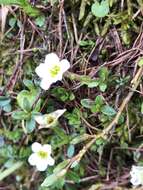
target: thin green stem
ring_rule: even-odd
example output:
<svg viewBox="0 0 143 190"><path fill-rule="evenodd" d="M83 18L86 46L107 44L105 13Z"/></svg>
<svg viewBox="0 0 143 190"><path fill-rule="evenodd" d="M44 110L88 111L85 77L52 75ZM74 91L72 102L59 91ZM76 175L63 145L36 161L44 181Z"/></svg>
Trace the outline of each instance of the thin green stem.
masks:
<svg viewBox="0 0 143 190"><path fill-rule="evenodd" d="M0 174L0 181L1 181L5 178L7 177L18 169L24 164L22 163L24 162L20 161L16 163L12 166L12 167L5 170Z"/></svg>

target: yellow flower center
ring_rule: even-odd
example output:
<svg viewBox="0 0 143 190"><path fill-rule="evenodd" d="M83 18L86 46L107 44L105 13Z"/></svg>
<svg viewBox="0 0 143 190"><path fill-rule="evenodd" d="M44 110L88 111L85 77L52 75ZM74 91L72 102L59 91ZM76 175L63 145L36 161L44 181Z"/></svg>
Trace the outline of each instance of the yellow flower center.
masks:
<svg viewBox="0 0 143 190"><path fill-rule="evenodd" d="M38 154L39 157L43 159L47 158L48 157L48 153L44 151L39 151Z"/></svg>
<svg viewBox="0 0 143 190"><path fill-rule="evenodd" d="M54 118L52 116L48 116L47 119L47 124L50 124L54 122Z"/></svg>
<svg viewBox="0 0 143 190"><path fill-rule="evenodd" d="M53 78L58 74L60 70L60 66L56 65L54 65L50 70L50 74L52 78L53 76Z"/></svg>

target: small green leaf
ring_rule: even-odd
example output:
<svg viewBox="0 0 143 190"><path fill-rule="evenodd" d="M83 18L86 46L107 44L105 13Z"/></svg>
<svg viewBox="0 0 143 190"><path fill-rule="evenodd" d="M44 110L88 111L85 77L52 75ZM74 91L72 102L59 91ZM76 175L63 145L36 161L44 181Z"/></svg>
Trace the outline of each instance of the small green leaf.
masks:
<svg viewBox="0 0 143 190"><path fill-rule="evenodd" d="M103 105L103 97L100 95L98 95L95 99L95 103L99 105Z"/></svg>
<svg viewBox="0 0 143 190"><path fill-rule="evenodd" d="M14 141L12 142L17 142L21 139L22 135L22 130L18 129L17 130L9 131L10 130L5 130L5 137L10 140Z"/></svg>
<svg viewBox="0 0 143 190"><path fill-rule="evenodd" d="M73 93L69 91L68 92L65 88L59 87L52 89L51 92L54 97L55 97L59 100L65 102L65 101L69 101L70 99L70 101L74 99L75 97Z"/></svg>
<svg viewBox="0 0 143 190"><path fill-rule="evenodd" d="M24 97L23 102L23 108L26 112L30 112L31 108L30 101L29 103L28 98Z"/></svg>
<svg viewBox="0 0 143 190"><path fill-rule="evenodd" d="M100 82L99 87L102 92L106 92L105 91L107 88L107 84L103 83L101 83Z"/></svg>
<svg viewBox="0 0 143 190"><path fill-rule="evenodd" d="M55 167L53 171L54 173L58 173L59 172L63 169L69 164L70 160L64 160L64 161L60 163Z"/></svg>
<svg viewBox="0 0 143 190"><path fill-rule="evenodd" d="M143 65L143 57L141 57L138 61L138 64L141 68Z"/></svg>
<svg viewBox="0 0 143 190"><path fill-rule="evenodd" d="M56 174L55 173L47 177L46 178L42 184L40 185L43 187L49 187L55 183L56 181L57 183L58 178Z"/></svg>
<svg viewBox="0 0 143 190"><path fill-rule="evenodd" d="M100 96L97 96L94 103L91 108L91 111L94 113L100 112L103 104L103 100L102 96L98 95Z"/></svg>
<svg viewBox="0 0 143 190"><path fill-rule="evenodd" d="M81 40L79 43L79 44L81 47L90 46L94 46L95 44L96 43L91 40Z"/></svg>
<svg viewBox="0 0 143 190"><path fill-rule="evenodd" d="M26 120L26 125L27 133L31 133L36 127L36 123L34 119L32 117L30 120Z"/></svg>
<svg viewBox="0 0 143 190"><path fill-rule="evenodd" d="M35 90L35 87L32 81L27 79L24 79L23 82L26 87L30 90Z"/></svg>
<svg viewBox="0 0 143 190"><path fill-rule="evenodd" d="M116 111L114 110L115 109L110 106L106 105L102 107L101 112L106 115L109 116L114 116L116 113Z"/></svg>
<svg viewBox="0 0 143 190"><path fill-rule="evenodd" d="M45 18L42 14L42 16L37 17L35 21L35 24L40 27L43 27L45 23Z"/></svg>
<svg viewBox="0 0 143 190"><path fill-rule="evenodd" d="M12 117L17 120L23 120L28 118L29 116L29 114L23 111L16 111L12 113Z"/></svg>
<svg viewBox="0 0 143 190"><path fill-rule="evenodd" d="M1 107L5 106L11 102L10 98L5 96L0 96L0 107Z"/></svg>
<svg viewBox="0 0 143 190"><path fill-rule="evenodd" d="M40 185L43 187L49 187L53 185L55 183L60 179L64 177L67 171L67 170L64 169L59 172L55 173L54 173L51 175L47 177L46 178L42 184Z"/></svg>
<svg viewBox="0 0 143 190"><path fill-rule="evenodd" d="M91 88L97 87L99 84L99 80L92 80L89 84L88 82L88 87Z"/></svg>
<svg viewBox="0 0 143 190"><path fill-rule="evenodd" d="M69 170L66 176L68 180L71 180L77 183L78 183L80 179L79 175L75 172L70 170L70 172Z"/></svg>
<svg viewBox="0 0 143 190"><path fill-rule="evenodd" d="M31 107L32 109L33 104L35 101L40 91L38 90L40 89L33 88L29 91L27 90L23 90L18 94L17 99L18 104L21 108L22 109L25 111L30 111ZM30 83L27 83L27 84L29 87L30 89Z"/></svg>
<svg viewBox="0 0 143 190"><path fill-rule="evenodd" d="M102 82L106 80L109 74L109 72L107 68L106 67L102 67L99 72L99 76Z"/></svg>
<svg viewBox="0 0 143 190"><path fill-rule="evenodd" d="M94 88L98 86L100 81L98 80L94 80L90 79L92 80L86 80L81 83L84 84L88 86L90 88Z"/></svg>
<svg viewBox="0 0 143 190"><path fill-rule="evenodd" d="M93 101L89 99L82 99L81 102L82 106L86 108L91 108L91 107L93 103Z"/></svg>
<svg viewBox="0 0 143 190"><path fill-rule="evenodd" d="M12 17L14 18L10 18L9 21L9 25L10 27L14 27L17 21L16 18Z"/></svg>
<svg viewBox="0 0 143 190"><path fill-rule="evenodd" d="M96 0L94 4L93 4L91 8L92 14L98 17L105 17L109 12L109 5L108 0L102 0L100 4L97 0Z"/></svg>
<svg viewBox="0 0 143 190"><path fill-rule="evenodd" d="M9 104L8 104L4 106L3 109L5 112L10 112L12 110L12 106Z"/></svg>
<svg viewBox="0 0 143 190"><path fill-rule="evenodd" d="M75 150L75 146L72 144L70 145L69 146L67 151L67 155L70 159L74 154Z"/></svg>
<svg viewBox="0 0 143 190"><path fill-rule="evenodd" d="M57 135L58 136L62 139L66 140L70 139L69 138L64 131L64 130L58 127L55 126L53 127L52 128Z"/></svg>

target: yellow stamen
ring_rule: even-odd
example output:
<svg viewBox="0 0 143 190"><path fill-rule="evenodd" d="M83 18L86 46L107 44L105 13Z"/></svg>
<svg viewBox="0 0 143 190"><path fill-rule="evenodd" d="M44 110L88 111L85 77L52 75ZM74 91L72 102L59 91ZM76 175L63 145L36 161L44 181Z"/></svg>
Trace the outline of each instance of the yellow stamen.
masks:
<svg viewBox="0 0 143 190"><path fill-rule="evenodd" d="M47 119L47 124L50 124L54 122L54 118L52 116L48 116Z"/></svg>
<svg viewBox="0 0 143 190"><path fill-rule="evenodd" d="M48 153L43 151L39 151L38 154L42 159L44 159L48 157Z"/></svg>
<svg viewBox="0 0 143 190"><path fill-rule="evenodd" d="M57 65L53 66L50 70L50 74L52 78L53 76L53 78L59 73L60 69L61 68Z"/></svg>

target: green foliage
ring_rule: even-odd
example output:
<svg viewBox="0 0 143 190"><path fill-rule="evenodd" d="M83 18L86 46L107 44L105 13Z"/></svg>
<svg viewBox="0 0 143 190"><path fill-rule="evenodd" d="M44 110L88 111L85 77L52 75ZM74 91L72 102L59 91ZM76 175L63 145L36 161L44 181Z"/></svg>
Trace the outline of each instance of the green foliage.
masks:
<svg viewBox="0 0 143 190"><path fill-rule="evenodd" d="M23 134L22 130L18 129L14 130L16 131L11 131L5 130L3 135L9 140L12 140L14 142L18 142L21 138Z"/></svg>
<svg viewBox="0 0 143 190"><path fill-rule="evenodd" d="M93 106L93 101L92 101L89 99L82 99L81 101L81 105L86 108L91 108L92 104Z"/></svg>
<svg viewBox="0 0 143 190"><path fill-rule="evenodd" d="M75 146L73 144L69 145L69 146L67 150L67 155L70 159L74 154L75 150Z"/></svg>
<svg viewBox="0 0 143 190"><path fill-rule="evenodd" d="M32 7L32 5L27 1L29 0L0 0L0 4L7 5L17 5L21 7L24 11L25 13L32 17L36 17L39 16L40 13L38 9L34 7Z"/></svg>
<svg viewBox="0 0 143 190"><path fill-rule="evenodd" d="M138 61L138 64L141 68L143 65L143 58L141 57Z"/></svg>
<svg viewBox="0 0 143 190"><path fill-rule="evenodd" d="M109 5L108 0L102 0L100 4L97 0L93 3L95 4L92 4L91 10L93 15L95 15L97 17L105 17L109 12Z"/></svg>
<svg viewBox="0 0 143 190"><path fill-rule="evenodd" d="M106 115L108 116L112 116L116 115L116 111L110 106L106 105L107 106L103 106L101 112Z"/></svg>
<svg viewBox="0 0 143 190"><path fill-rule="evenodd" d="M9 26L13 28L15 25L17 21L16 18L12 17L14 18L10 18L9 21Z"/></svg>
<svg viewBox="0 0 143 190"><path fill-rule="evenodd" d="M116 0L78 0L64 1L64 4L58 0L44 0L40 1L18 0L0 0L0 4L12 6L12 12L9 11L6 19L4 37L1 42L0 71L0 90L3 94L0 98L0 162L1 166L0 171L0 179L6 169L11 169L18 160L24 161L23 168L7 175L6 183L11 187L8 188L26 190L30 188L40 190L60 190L95 189L106 188L107 184L103 185L109 176L109 188L117 179L123 185L126 180L121 177L130 170L132 164L143 164L141 150L142 146L143 126L142 78L141 77L139 88L135 90L132 89L132 80L138 68L143 66L142 56L141 33L137 39L140 30L140 26L142 22L142 0L136 2L128 1L120 2ZM44 55L51 52L55 52L63 58L67 58L71 62L71 66L68 72L64 76L64 80L53 84L49 90L43 91L38 87L41 79L36 76L35 67L44 61ZM34 141L43 144L50 144L52 147L52 156L55 161L55 165L47 167L46 172L35 172L36 168L28 164L28 158L32 154L31 145ZM67 109L63 116L59 118L57 124L49 128L42 128L39 124L35 122L35 116L47 114L59 109ZM105 133L120 110L120 106L130 91L134 94L124 109L119 119L108 133ZM20 74L17 79L11 80L11 76L17 63L22 58L23 65L20 69ZM7 87L8 80L15 85L12 90ZM25 14L22 14L18 7L22 9ZM89 143L94 139L94 143L90 146ZM21 32L21 23L23 26L23 32ZM23 51L21 46L22 41L24 46ZM26 14L35 18L28 18ZM136 44L133 43L137 37ZM31 80L25 80L26 77ZM103 135L99 136L103 131Z"/></svg>
<svg viewBox="0 0 143 190"><path fill-rule="evenodd" d="M10 112L11 110L11 101L10 97L6 96L0 96L0 109L4 110L6 112Z"/></svg>
<svg viewBox="0 0 143 190"><path fill-rule="evenodd" d="M91 40L81 40L79 44L82 48L83 47L94 46L96 44Z"/></svg>
<svg viewBox="0 0 143 190"><path fill-rule="evenodd" d="M6 143L4 146L0 148L0 152L1 158L0 159L5 159L3 158L8 159L12 159L16 156L16 152L17 152L16 148L10 145L6 145Z"/></svg>
<svg viewBox="0 0 143 190"><path fill-rule="evenodd" d="M12 117L17 120L25 120L25 124L27 133L31 133L35 128L36 127L36 123L34 117L39 114L38 111L40 110L41 100L38 100L38 101L34 107L34 102L35 102L37 97L40 92L39 88L36 88L31 81L27 80L24 80L24 82L25 86L30 90L23 90L18 94L17 98L17 102L21 110L15 111L13 112Z"/></svg>
<svg viewBox="0 0 143 190"><path fill-rule="evenodd" d="M100 96L100 95L96 97L94 103L91 107L91 111L94 113L100 112L103 105L104 104L102 96Z"/></svg>
<svg viewBox="0 0 143 190"><path fill-rule="evenodd" d="M19 0L0 0L0 4L7 5L16 4L17 5L21 5L21 2L23 1Z"/></svg>
<svg viewBox="0 0 143 190"><path fill-rule="evenodd" d="M59 100L65 102L66 101L70 101L74 100L75 97L73 93L69 91L68 91L64 88L60 87L56 87L58 88L55 88L51 90L51 94Z"/></svg>
<svg viewBox="0 0 143 190"><path fill-rule="evenodd" d="M86 84L89 88L99 87L99 89L103 92L105 92L107 88L107 85L109 73L108 69L106 67L102 67L99 72L99 78L95 80L96 79L90 79L86 78L84 79L83 77L82 82L82 84Z"/></svg>
<svg viewBox="0 0 143 190"><path fill-rule="evenodd" d="M40 27L43 27L45 23L45 17L43 15L38 17L35 19L35 24Z"/></svg>
<svg viewBox="0 0 143 190"><path fill-rule="evenodd" d="M42 184L40 185L43 187L49 187L53 185L55 185L55 183L59 182L60 179L60 181L63 180L64 177L66 173L66 170L65 169L61 169L59 172L55 172L52 174L46 177L46 178Z"/></svg>
<svg viewBox="0 0 143 190"><path fill-rule="evenodd" d="M82 106L86 108L89 108L93 113L100 112L104 105L103 99L102 96L100 96L100 95L96 97L94 101L89 99L82 99L81 102Z"/></svg>
<svg viewBox="0 0 143 190"><path fill-rule="evenodd" d="M80 116L81 118L80 114L80 110L76 108L71 112L73 113L68 113L64 116L68 119L68 122L70 126L75 128L79 128L81 124L81 121Z"/></svg>

